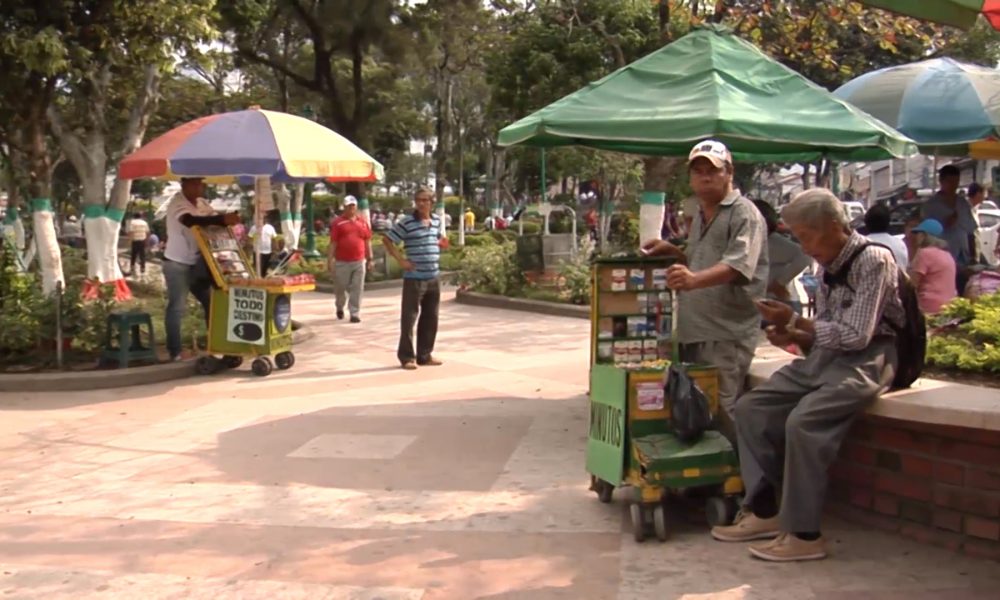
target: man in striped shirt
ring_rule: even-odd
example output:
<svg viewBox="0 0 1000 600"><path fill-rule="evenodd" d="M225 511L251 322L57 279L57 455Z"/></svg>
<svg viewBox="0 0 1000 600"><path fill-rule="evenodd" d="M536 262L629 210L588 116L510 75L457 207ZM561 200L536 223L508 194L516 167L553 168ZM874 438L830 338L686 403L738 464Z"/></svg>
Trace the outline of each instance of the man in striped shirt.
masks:
<svg viewBox="0 0 1000 600"><path fill-rule="evenodd" d="M412 214L402 216L384 237L384 247L397 261L404 270L404 279L401 314L401 333L397 355L402 367L407 370L413 370L419 366L435 366L443 364L432 356L438 325L438 314L440 301L439 262L441 245L446 245L441 220L432 214L433 194L428 188L420 187L415 196L415 209ZM415 323L417 328L416 353L414 349L413 330ZM401 243L405 251L405 259L396 245Z"/></svg>

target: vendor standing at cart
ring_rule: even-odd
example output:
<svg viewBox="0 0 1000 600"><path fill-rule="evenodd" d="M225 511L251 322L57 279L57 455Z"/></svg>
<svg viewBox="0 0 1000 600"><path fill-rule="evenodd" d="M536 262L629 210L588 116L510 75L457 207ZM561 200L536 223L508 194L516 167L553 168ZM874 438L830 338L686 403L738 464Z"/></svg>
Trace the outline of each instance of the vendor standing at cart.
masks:
<svg viewBox="0 0 1000 600"><path fill-rule="evenodd" d="M209 312L212 280L193 234L190 228L194 226L227 226L239 223L239 215L235 213L217 214L203 197L204 183L203 178L181 178L181 190L167 203L166 220L167 238L162 268L166 285L167 297L165 320L166 340L170 361L181 360L181 324L185 315L188 292L192 293L202 306L207 322Z"/></svg>
<svg viewBox="0 0 1000 600"><path fill-rule="evenodd" d="M764 221L758 209L733 186L733 162L728 148L719 141L709 140L696 145L689 154L690 185L700 205L689 228L686 249L682 250L665 240L653 240L643 247L651 255L677 256L681 262L668 268L668 286L680 294L678 332L682 361L716 366L719 374L719 401L722 408L720 430L736 447L734 420L736 401L741 392L754 354L760 321L754 301L765 298L768 277L767 234Z"/></svg>

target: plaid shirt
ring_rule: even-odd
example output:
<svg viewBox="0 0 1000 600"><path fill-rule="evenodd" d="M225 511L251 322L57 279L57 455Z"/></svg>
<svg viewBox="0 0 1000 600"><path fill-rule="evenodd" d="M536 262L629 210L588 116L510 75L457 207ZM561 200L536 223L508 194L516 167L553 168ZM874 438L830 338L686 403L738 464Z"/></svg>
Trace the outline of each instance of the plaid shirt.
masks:
<svg viewBox="0 0 1000 600"><path fill-rule="evenodd" d="M888 322L901 326L905 319L905 313L898 293L898 268L891 252L881 247L873 246L862 251L855 260L847 277L847 285L831 287L823 282L824 267L817 276L821 283L816 297L817 315L814 321L816 347L844 351L859 351L867 347L875 335L895 335ZM868 240L854 231L838 256L829 267L830 273L837 273L854 251Z"/></svg>

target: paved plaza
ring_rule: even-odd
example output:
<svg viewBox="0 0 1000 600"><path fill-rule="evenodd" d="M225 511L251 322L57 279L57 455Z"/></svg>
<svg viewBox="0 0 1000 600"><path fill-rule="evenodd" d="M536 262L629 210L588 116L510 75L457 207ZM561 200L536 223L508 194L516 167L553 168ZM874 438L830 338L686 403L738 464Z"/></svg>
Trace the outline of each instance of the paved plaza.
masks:
<svg viewBox="0 0 1000 600"><path fill-rule="evenodd" d="M979 561L833 520L827 530L833 557L817 563L777 565L752 560L743 546L711 542L696 506L671 506L672 540L638 545L632 539L623 502L603 506L590 491L583 465L587 423L588 321L464 306L445 296L437 355L446 365L404 373L395 362L399 290L383 290L366 295L360 326L333 320L332 296L304 293L293 303L296 318L310 325L317 335L297 348L296 367L263 379L239 372L125 389L75 393L0 394L0 597L14 599L349 599L353 600L522 599L766 599L770 600L997 599L1000 570L995 562Z"/></svg>

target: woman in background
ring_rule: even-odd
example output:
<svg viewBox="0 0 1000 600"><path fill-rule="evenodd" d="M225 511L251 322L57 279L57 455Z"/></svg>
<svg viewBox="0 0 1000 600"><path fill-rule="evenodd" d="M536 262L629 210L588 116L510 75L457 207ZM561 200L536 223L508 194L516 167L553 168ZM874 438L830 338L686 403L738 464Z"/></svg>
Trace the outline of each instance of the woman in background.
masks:
<svg viewBox="0 0 1000 600"><path fill-rule="evenodd" d="M938 314L942 307L957 296L956 281L957 266L946 241L940 238L944 230L941 223L933 219L926 219L911 230L916 251L912 256L909 272L913 284L917 291L918 303L921 311L928 315Z"/></svg>

